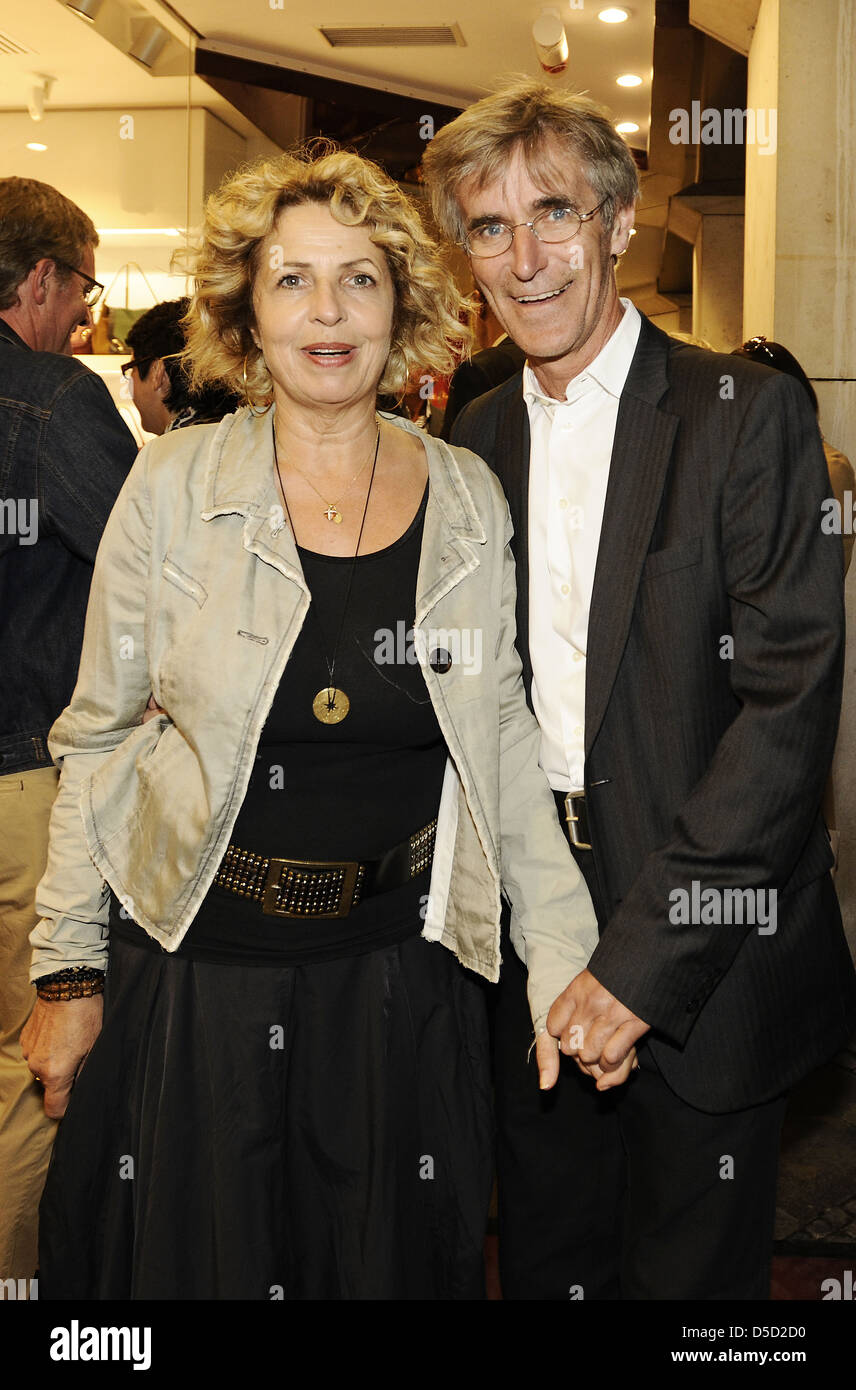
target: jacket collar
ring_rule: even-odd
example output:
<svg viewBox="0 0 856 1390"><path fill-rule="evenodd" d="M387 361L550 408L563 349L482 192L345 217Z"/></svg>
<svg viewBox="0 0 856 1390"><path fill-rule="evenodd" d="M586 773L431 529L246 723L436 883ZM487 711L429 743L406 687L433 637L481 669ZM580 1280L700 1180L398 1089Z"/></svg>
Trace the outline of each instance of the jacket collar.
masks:
<svg viewBox="0 0 856 1390"><path fill-rule="evenodd" d="M602 723L628 635L641 576L661 502L678 425L678 416L659 404L669 387L668 366L671 339L643 316L639 340L619 407L589 614L585 722L585 749L587 757Z"/></svg>
<svg viewBox="0 0 856 1390"><path fill-rule="evenodd" d="M255 417L247 407L221 420L212 442L205 485L202 518L207 521L218 515L237 512L247 516L267 515L279 496L275 480L272 425L274 410ZM383 413L381 419L421 438L427 453L431 492L452 531L478 543L485 543L484 528L458 463L449 447L400 417Z"/></svg>
<svg viewBox="0 0 856 1390"><path fill-rule="evenodd" d="M246 407L219 423L211 443L203 494L202 520L209 521L221 515L238 513L245 516L244 545L305 588L294 539L283 518L281 499L275 478L271 411L257 417ZM429 492L417 589L417 621L466 574L480 564L476 548L486 542L484 526L453 450L441 440L431 437L400 417L383 414L382 419L420 438L426 450L429 473Z"/></svg>
<svg viewBox="0 0 856 1390"><path fill-rule="evenodd" d="M10 345L23 348L28 351L32 350L28 344L20 336L6 321L0 318L0 337L6 340Z"/></svg>

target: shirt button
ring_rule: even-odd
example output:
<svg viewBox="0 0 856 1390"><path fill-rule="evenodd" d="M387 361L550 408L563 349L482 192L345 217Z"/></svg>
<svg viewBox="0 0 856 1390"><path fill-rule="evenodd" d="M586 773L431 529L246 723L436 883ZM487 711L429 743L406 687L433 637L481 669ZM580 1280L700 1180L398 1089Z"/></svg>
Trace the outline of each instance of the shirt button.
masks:
<svg viewBox="0 0 856 1390"><path fill-rule="evenodd" d="M582 654L576 651L575 651L572 658L574 662L579 662L582 658Z"/></svg>
<svg viewBox="0 0 856 1390"><path fill-rule="evenodd" d="M583 734L583 727L580 725L576 725L573 731L575 737L581 737Z"/></svg>
<svg viewBox="0 0 856 1390"><path fill-rule="evenodd" d="M566 583L561 584L561 593L566 596L570 591L570 586Z"/></svg>
<svg viewBox="0 0 856 1390"><path fill-rule="evenodd" d="M568 502L566 498L563 497L559 499L559 507L562 509L566 509L568 505Z"/></svg>

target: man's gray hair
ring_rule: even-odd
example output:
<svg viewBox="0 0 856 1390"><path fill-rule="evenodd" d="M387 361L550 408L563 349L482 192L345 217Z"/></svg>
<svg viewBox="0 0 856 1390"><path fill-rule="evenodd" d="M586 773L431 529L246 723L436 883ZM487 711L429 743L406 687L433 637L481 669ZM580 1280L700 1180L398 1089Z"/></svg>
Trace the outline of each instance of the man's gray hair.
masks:
<svg viewBox="0 0 856 1390"><path fill-rule="evenodd" d="M462 183L474 178L479 189L503 175L515 150L521 149L534 182L555 190L561 178L561 162L555 155L563 145L580 160L598 203L602 203L601 218L605 230L611 230L617 210L634 204L640 190L634 156L614 127L606 109L582 95L556 89L527 77L473 104L449 124L441 128L427 147L423 159L423 170L438 225L450 241L461 243L467 231L456 194Z"/></svg>

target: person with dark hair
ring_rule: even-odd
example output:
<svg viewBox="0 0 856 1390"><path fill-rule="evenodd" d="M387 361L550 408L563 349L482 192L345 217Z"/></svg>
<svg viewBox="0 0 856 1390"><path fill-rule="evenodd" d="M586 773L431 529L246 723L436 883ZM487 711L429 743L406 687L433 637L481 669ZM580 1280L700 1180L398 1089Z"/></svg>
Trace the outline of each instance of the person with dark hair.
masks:
<svg viewBox="0 0 856 1390"><path fill-rule="evenodd" d="M35 1273L37 1261L37 1209L56 1126L43 1112L42 1095L22 1057L18 1038L35 1002L28 978L28 936L36 922L34 895L46 861L49 819L59 776L47 746L48 730L70 698L76 676L95 555L107 518L137 450L101 379L67 353L75 328L92 323L91 309L103 289L94 277L95 226L84 212L52 186L30 179L0 178L0 650L3 678L0 694L0 1192L0 1277L26 1281ZM72 1020L79 1021L81 1001L71 1000Z"/></svg>
<svg viewBox="0 0 856 1390"><path fill-rule="evenodd" d="M138 318L127 334L126 341L134 356L122 367L123 375L131 384L133 398L145 432L158 435L189 425L216 422L239 408L241 401L226 383L208 383L195 387L191 386L190 370L185 357L185 333L183 323L191 301L187 297L158 304Z"/></svg>
<svg viewBox="0 0 856 1390"><path fill-rule="evenodd" d="M806 373L798 361L788 349L778 342L768 341L764 335L757 335L733 351L732 355L743 357L787 374L800 382L809 398L816 417L819 417L819 405L816 393ZM828 443L820 432L832 490L839 505L839 515L845 515L845 494L849 492L852 499L856 487L856 474L851 463L844 453ZM844 574L848 571L854 544L854 535L842 531Z"/></svg>

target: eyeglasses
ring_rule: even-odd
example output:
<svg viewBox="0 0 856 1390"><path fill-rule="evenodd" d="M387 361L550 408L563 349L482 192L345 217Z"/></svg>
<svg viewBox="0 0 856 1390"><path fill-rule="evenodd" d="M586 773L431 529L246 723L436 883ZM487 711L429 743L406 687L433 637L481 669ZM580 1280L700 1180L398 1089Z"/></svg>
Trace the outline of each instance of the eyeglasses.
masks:
<svg viewBox="0 0 856 1390"><path fill-rule="evenodd" d="M104 285L68 263L53 257L56 264L77 276L84 281L85 288L83 294L84 303L90 308L95 306L104 290Z"/></svg>
<svg viewBox="0 0 856 1390"><path fill-rule="evenodd" d="M182 352L165 354L157 354L140 359L132 358L122 365L120 369L123 376L127 378L134 369L139 369L155 361L160 357L160 360L165 361L175 359L183 356Z"/></svg>
<svg viewBox="0 0 856 1390"><path fill-rule="evenodd" d="M547 208L531 221L510 224L500 221L493 221L474 227L461 243L472 256L479 258L499 256L511 248L516 229L526 227L542 242L549 244L565 242L577 236L582 226L599 212L607 200L605 198L596 208L584 214L580 214L570 206L560 205Z"/></svg>
<svg viewBox="0 0 856 1390"><path fill-rule="evenodd" d="M141 359L131 359L122 365L120 369L123 376L127 378L134 369L138 369L155 360L154 356Z"/></svg>

